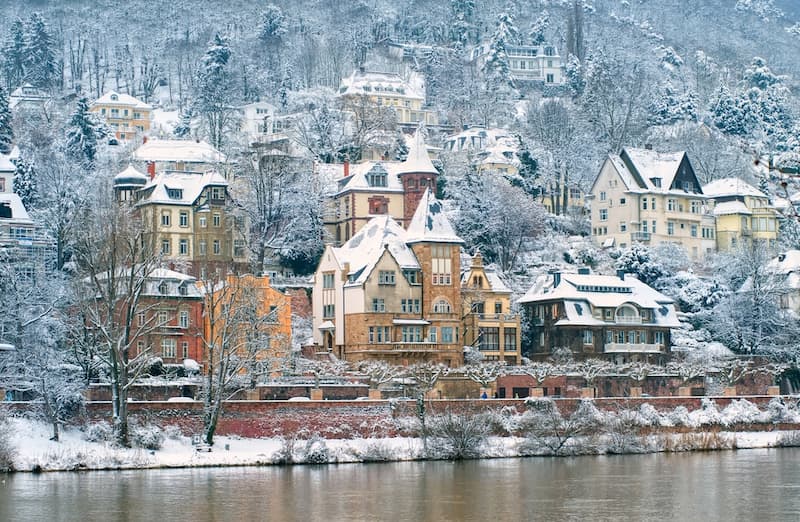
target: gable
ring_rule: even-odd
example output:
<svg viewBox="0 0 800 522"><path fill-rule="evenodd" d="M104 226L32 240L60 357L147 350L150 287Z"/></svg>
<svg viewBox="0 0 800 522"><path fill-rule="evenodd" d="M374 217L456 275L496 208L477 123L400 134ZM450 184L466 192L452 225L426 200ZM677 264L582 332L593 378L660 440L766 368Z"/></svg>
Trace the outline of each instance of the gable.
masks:
<svg viewBox="0 0 800 522"><path fill-rule="evenodd" d="M683 190L690 193L702 194L702 189L698 180L695 172L686 154L684 154L676 173L673 182L670 187L671 190Z"/></svg>

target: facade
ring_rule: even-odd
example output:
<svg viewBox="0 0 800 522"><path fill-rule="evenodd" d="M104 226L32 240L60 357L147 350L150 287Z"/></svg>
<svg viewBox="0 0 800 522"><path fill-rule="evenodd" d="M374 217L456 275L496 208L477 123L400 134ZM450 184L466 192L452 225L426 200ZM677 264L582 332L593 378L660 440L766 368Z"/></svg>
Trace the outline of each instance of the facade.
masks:
<svg viewBox="0 0 800 522"><path fill-rule="evenodd" d="M21 200L17 194L8 192L0 192L0 262L14 264L16 269L26 272L32 273L45 267L53 266L55 259L55 243L41 226L34 222L30 217Z"/></svg>
<svg viewBox="0 0 800 522"><path fill-rule="evenodd" d="M486 360L504 361L510 365L519 365L521 361L521 339L520 316L511 312L511 291L503 282L495 271L484 266L481 253L477 252L472 259L471 265L462 277L462 300L463 338L465 346L471 346L479 351Z"/></svg>
<svg viewBox="0 0 800 522"><path fill-rule="evenodd" d="M779 307L785 310L791 310L800 315L800 250L790 250L781 253L769 263L767 269L779 281ZM749 280L745 282L745 288L753 285Z"/></svg>
<svg viewBox="0 0 800 522"><path fill-rule="evenodd" d="M350 77L343 79L338 92L339 97L346 103L350 101L357 101L360 97L364 97L377 106L384 106L393 108L397 115L397 124L410 129L417 128L421 122L428 126L438 126L438 115L433 111L425 109L425 86L423 77L416 73L410 73L407 77L403 77L398 74L385 72L374 72L358 69L352 73Z"/></svg>
<svg viewBox="0 0 800 522"><path fill-rule="evenodd" d="M90 111L101 116L113 130L117 139L129 141L147 134L150 130L151 126L153 107L129 95L110 91L96 100L91 106Z"/></svg>
<svg viewBox="0 0 800 522"><path fill-rule="evenodd" d="M52 98L46 91L33 86L29 83L25 83L13 91L9 96L9 106L13 111L43 110L48 106Z"/></svg>
<svg viewBox="0 0 800 522"><path fill-rule="evenodd" d="M215 308L204 313L204 340L210 345L222 346L227 345L228 349L238 354L240 358L255 364L255 372L265 376L278 374L281 367L280 361L288 357L291 346L291 319L292 313L291 298L271 286L269 276L257 277L249 274L240 276L228 275L222 282L202 290L212 294L206 296L205 306Z"/></svg>
<svg viewBox="0 0 800 522"><path fill-rule="evenodd" d="M565 83L564 66L562 59L555 46L548 44L539 46L527 45L506 45L506 52L508 59L509 69L512 79L516 82L538 82L547 85L561 85ZM482 71L490 51L490 42L483 42L472 50L470 58L477 70Z"/></svg>
<svg viewBox="0 0 800 522"><path fill-rule="evenodd" d="M540 276L529 291L519 300L532 324L532 346L528 347L532 357L546 357L561 349L567 349L577 358L604 358L620 364L635 361L645 361L662 364L670 357L670 329L680 326L673 300L651 288L634 277L621 272L616 276L594 275L586 268L578 274L555 273Z"/></svg>
<svg viewBox="0 0 800 522"><path fill-rule="evenodd" d="M597 243L605 247L617 247L624 248L636 242L648 245L655 245L666 242L680 244L692 259L700 259L716 249L715 219L707 209L706 200L686 152L662 153L647 149L624 148L619 154L610 154L606 159L591 189L591 216L592 236Z"/></svg>
<svg viewBox="0 0 800 522"><path fill-rule="evenodd" d="M206 142L201 140L148 139L134 151L132 158L142 171L146 171L150 177L154 177L156 172L168 171L180 171L203 172L214 170L226 174L226 156Z"/></svg>
<svg viewBox="0 0 800 522"><path fill-rule="evenodd" d="M181 364L186 358L199 362L203 360L203 343L201 335L203 331L203 297L193 277L167 269L155 269L147 276L138 306L132 334L135 351L131 357L147 352L156 357L160 357L165 364Z"/></svg>
<svg viewBox="0 0 800 522"><path fill-rule="evenodd" d="M443 211L442 204L426 189L407 231L389 214L375 216L341 247L327 246L314 277L313 295L314 342L340 358L350 361L378 359L404 365L427 360L458 367L463 360L461 330L460 248L463 242L455 233Z"/></svg>
<svg viewBox="0 0 800 522"><path fill-rule="evenodd" d="M516 174L519 170L519 165L517 140L505 129L479 127L473 126L445 138L443 148L446 152L470 154L473 158L475 166L477 171L501 172L505 174Z"/></svg>
<svg viewBox="0 0 800 522"><path fill-rule="evenodd" d="M705 185L701 188L708 199L711 210L716 219L716 246L718 251L727 251L735 248L744 241L755 240L762 241L774 247L778 234L778 222L776 209L770 204L768 196L753 186L737 178L722 178Z"/></svg>
<svg viewBox="0 0 800 522"><path fill-rule="evenodd" d="M337 245L347 241L375 216L388 215L397 220L405 226L409 224L425 191L429 188L435 191L438 177L438 172L432 163L427 151L422 134L417 132L410 144L407 159L402 162L365 162L351 165L344 164L343 177L337 180L337 186L333 199L331 217L326 224Z"/></svg>
<svg viewBox="0 0 800 522"><path fill-rule="evenodd" d="M131 186L138 182L135 173L127 169L115 178L115 189L117 200L134 202L154 252L159 253L164 261L175 267L180 267L200 279L204 279L211 274L210 270L221 270L225 273L245 265L248 258L244 234L247 228L231 214L231 199L228 193L228 183L218 172L162 172L133 193Z"/></svg>

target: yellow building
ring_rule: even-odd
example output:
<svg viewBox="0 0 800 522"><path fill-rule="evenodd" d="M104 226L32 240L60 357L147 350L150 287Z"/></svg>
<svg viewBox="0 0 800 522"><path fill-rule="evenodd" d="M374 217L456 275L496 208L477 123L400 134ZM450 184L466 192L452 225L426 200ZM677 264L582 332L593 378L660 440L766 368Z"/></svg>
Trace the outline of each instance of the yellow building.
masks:
<svg viewBox="0 0 800 522"><path fill-rule="evenodd" d="M151 129L152 111L152 106L143 102L132 96L111 91L94 101L89 111L103 117L114 132L117 140L131 140L136 137L146 134Z"/></svg>
<svg viewBox="0 0 800 522"><path fill-rule="evenodd" d="M625 148L618 154L610 154L605 161L591 189L591 218L592 236L597 243L605 247L625 248L634 243L653 245L664 243L674 243L682 246L692 259L700 259L716 249L715 217L707 210L706 200L688 157L685 152L662 153L647 149Z"/></svg>
<svg viewBox="0 0 800 522"><path fill-rule="evenodd" d="M716 219L716 246L719 251L727 251L734 248L743 241L752 240L761 240L774 247L778 233L777 213L774 207L770 204L768 196L751 185L737 178L723 178L712 182L703 186L703 192L708 198L709 204Z"/></svg>
<svg viewBox="0 0 800 522"><path fill-rule="evenodd" d="M462 301L463 337L465 346L470 346L478 350L483 355L485 360L495 360L504 361L511 365L521 364L521 340L520 315L511 313L510 304L511 290L506 286L494 270L484 267L481 253L477 252L473 258L470 268L462 277Z"/></svg>
<svg viewBox="0 0 800 522"><path fill-rule="evenodd" d="M405 78L393 73L364 71L360 69L353 72L351 76L342 80L338 93L345 105L349 102L358 103L360 97L364 97L377 106L392 107L397 115L397 121L401 126L415 128L421 123L430 126L438 126L438 115L433 111L425 109L425 86L423 77L417 73L411 73Z"/></svg>

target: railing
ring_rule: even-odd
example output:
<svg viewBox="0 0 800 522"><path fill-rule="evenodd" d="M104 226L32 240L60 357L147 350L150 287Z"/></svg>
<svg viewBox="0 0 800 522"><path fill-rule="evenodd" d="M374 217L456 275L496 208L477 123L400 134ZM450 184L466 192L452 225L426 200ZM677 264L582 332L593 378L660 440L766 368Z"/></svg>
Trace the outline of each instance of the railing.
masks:
<svg viewBox="0 0 800 522"><path fill-rule="evenodd" d="M632 344L606 343L604 347L604 353L662 353L664 350L663 346L659 344L636 343Z"/></svg>
<svg viewBox="0 0 800 522"><path fill-rule="evenodd" d="M380 343L352 345L346 347L346 351L355 352L431 352L452 350L456 349L455 345L430 342L392 342L390 343Z"/></svg>
<svg viewBox="0 0 800 522"><path fill-rule="evenodd" d="M477 315L479 320L496 321L516 321L517 316L513 314L488 314L482 313Z"/></svg>
<svg viewBox="0 0 800 522"><path fill-rule="evenodd" d="M616 323L621 324L641 324L642 322L641 316L616 316Z"/></svg>
<svg viewBox="0 0 800 522"><path fill-rule="evenodd" d="M638 241L645 242L650 241L651 237L651 233L647 232L636 231L631 233L631 237L632 241Z"/></svg>

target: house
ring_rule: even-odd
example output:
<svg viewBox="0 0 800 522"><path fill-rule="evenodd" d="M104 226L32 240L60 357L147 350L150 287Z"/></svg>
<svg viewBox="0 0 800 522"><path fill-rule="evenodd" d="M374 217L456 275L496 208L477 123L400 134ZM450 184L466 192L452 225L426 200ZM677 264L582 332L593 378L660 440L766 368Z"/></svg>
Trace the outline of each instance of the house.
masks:
<svg viewBox="0 0 800 522"><path fill-rule="evenodd" d="M13 181L16 171L16 167L13 156L10 154L4 154L0 153L0 194L7 193L13 193Z"/></svg>
<svg viewBox="0 0 800 522"><path fill-rule="evenodd" d="M779 294L780 292L779 302L780 308L794 311L796 314L800 314L800 250L791 250L781 253L768 264L767 270L778 279L780 286ZM749 280L744 283L744 288L752 287L752 282Z"/></svg>
<svg viewBox="0 0 800 522"><path fill-rule="evenodd" d="M248 275L228 275L219 282L203 285L205 295L204 328L204 340L207 345L218 347L217 358L221 348L251 365L250 369L261 375L277 375L282 367L280 363L289 356L291 345L291 325L292 309L290 297L271 286L270 279L266 276L259 277Z"/></svg>
<svg viewBox="0 0 800 522"><path fill-rule="evenodd" d="M327 245L314 277L312 301L315 344L343 359L350 361L377 359L405 365L427 360L457 366L463 362L462 341L460 335L461 324L460 249L463 242L455 233L440 202L427 188L406 231L395 218L387 214L375 216L341 247Z"/></svg>
<svg viewBox="0 0 800 522"><path fill-rule="evenodd" d="M424 78L419 73L411 72L405 77L395 73L366 71L362 68L356 70L348 77L342 79L338 94L339 98L344 102L345 108L349 105L359 105L362 97L375 106L393 108L397 116L397 123L402 127L409 129L416 129L421 122L428 126L435 126L439 124L436 112L423 108L426 103Z"/></svg>
<svg viewBox="0 0 800 522"><path fill-rule="evenodd" d="M592 236L597 243L605 247L625 248L636 242L651 245L669 242L681 245L692 259L700 259L716 249L715 219L706 206L706 197L685 152L662 153L647 149L624 148L619 154L609 154L591 188L591 218Z"/></svg>
<svg viewBox="0 0 800 522"><path fill-rule="evenodd" d="M429 188L435 190L437 184L438 172L429 157L422 133L417 131L410 143L407 158L404 162L370 161L357 164L343 164L343 176L338 179L336 191L333 197L331 217L326 223L330 233L338 245L348 240L376 215L388 215L401 222L404 226L409 224L425 191Z"/></svg>
<svg viewBox="0 0 800 522"><path fill-rule="evenodd" d="M29 83L26 83L12 91L9 97L9 108L15 111L37 110L41 110L46 108L53 98L45 91L34 86Z"/></svg>
<svg viewBox="0 0 800 522"><path fill-rule="evenodd" d="M553 85L563 85L566 80L563 61L556 47L550 44L542 45L507 45L505 49L508 61L509 70L512 80L516 83L539 83L546 86ZM469 59L477 71L483 71L484 66L491 51L491 44L486 40L470 51Z"/></svg>
<svg viewBox="0 0 800 522"><path fill-rule="evenodd" d="M769 197L758 189L738 178L724 178L710 182L702 187L702 191L708 199L711 210L716 219L716 245L718 251L729 251L745 240L760 240L772 247L776 244L778 233L778 215L776 209L770 204Z"/></svg>
<svg viewBox="0 0 800 522"><path fill-rule="evenodd" d="M147 352L156 357L160 357L165 364L181 364L186 359L191 359L199 362L203 360L203 347L201 335L203 331L203 297L194 277L170 270L158 268L150 272L144 282L142 291L136 309L136 316L132 325L132 335L135 351L131 357Z"/></svg>
<svg viewBox="0 0 800 522"><path fill-rule="evenodd" d="M129 141L138 136L142 136L150 131L153 107L130 95L110 91L93 102L90 108L90 112L100 115L114 132L117 139Z"/></svg>
<svg viewBox="0 0 800 522"><path fill-rule="evenodd" d="M465 127L461 132L448 136L444 141L443 149L447 152L469 154L472 158L477 171L500 172L506 174L516 174L519 170L519 160L517 156L518 146L516 138L507 130L496 128L487 128L479 126Z"/></svg>
<svg viewBox="0 0 800 522"><path fill-rule="evenodd" d="M247 263L248 258L244 234L246 225L231 213L232 201L228 192L228 181L216 171L196 172L161 172L142 185L141 173L129 167L113 179L117 201L132 201L145 228L145 235L154 251L173 266L180 266L196 277L204 279L213 271L222 270L226 273Z"/></svg>
<svg viewBox="0 0 800 522"><path fill-rule="evenodd" d="M495 270L484 266L481 252L476 252L471 261L470 267L462 276L462 309L464 345L476 348L485 360L505 361L510 365L517 365L521 363L521 336L520 315L511 312L511 291L504 283Z"/></svg>
<svg viewBox="0 0 800 522"><path fill-rule="evenodd" d="M519 300L532 327L532 345L527 347L532 357L541 358L548 357L558 350L566 348L578 359L593 357L608 359L620 364L635 361L645 361L662 364L670 357L670 329L679 327L676 308L673 300L640 281L635 277L620 271L616 276L591 274L587 268L576 274L557 272L540 276L528 292Z"/></svg>
<svg viewBox="0 0 800 522"><path fill-rule="evenodd" d="M206 142L201 140L153 139L148 139L135 150L132 156L133 160L152 177L157 172L168 171L181 171L204 172L210 170L222 172L227 176L225 155Z"/></svg>
<svg viewBox="0 0 800 522"><path fill-rule="evenodd" d="M55 243L43 228L31 219L21 199L17 194L8 191L0 193L0 262L13 264L15 268L27 273L32 273L45 267L53 266L55 259Z"/></svg>

